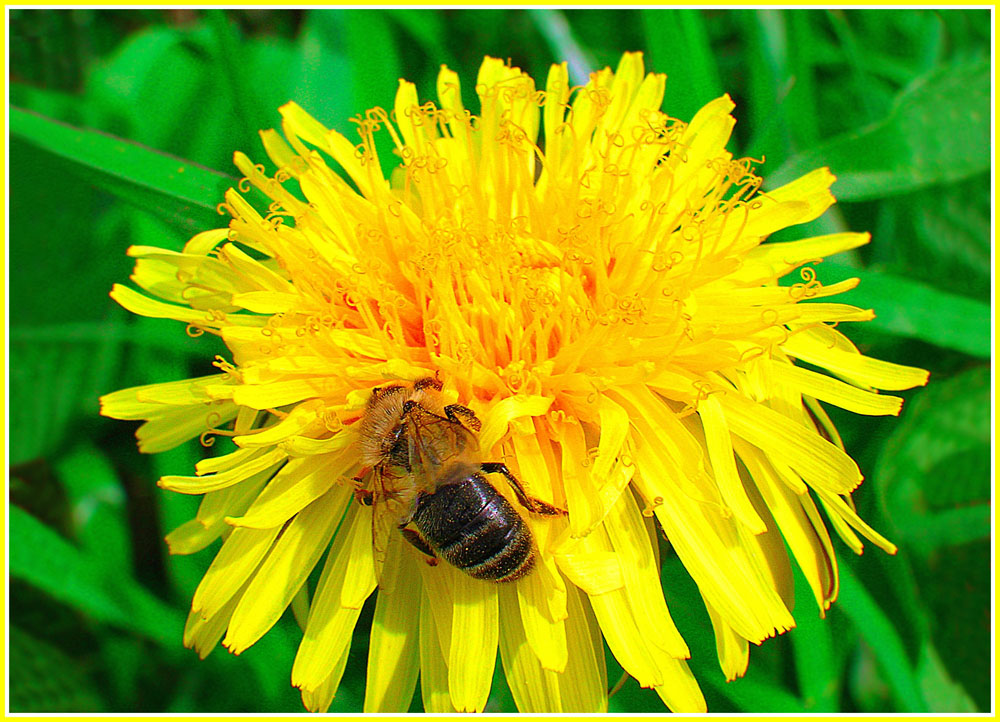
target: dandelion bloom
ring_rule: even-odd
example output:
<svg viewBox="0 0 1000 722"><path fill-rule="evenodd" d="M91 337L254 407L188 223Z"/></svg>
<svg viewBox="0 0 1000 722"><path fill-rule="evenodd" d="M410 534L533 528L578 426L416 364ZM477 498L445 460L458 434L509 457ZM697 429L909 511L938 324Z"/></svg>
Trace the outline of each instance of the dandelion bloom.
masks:
<svg viewBox="0 0 1000 722"><path fill-rule="evenodd" d="M483 710L499 655L516 704L523 712L606 711L605 641L625 670L677 712L705 710L704 699L686 661L690 653L663 599L656 540L661 531L697 585L713 623L722 672L731 680L747 670L749 646L792 628L790 550L823 612L838 595L837 561L820 509L847 546L860 553L862 536L891 553L895 547L858 517L849 496L862 479L819 401L862 414L899 414L901 398L877 393L925 384L927 372L864 357L835 326L872 318L873 312L825 300L855 286L856 280L823 286L807 266L792 285L777 281L811 261L865 244L866 233L840 233L791 242L763 243L772 232L818 218L834 201L825 167L765 194L751 163L724 150L735 121L728 95L710 102L687 124L660 112L666 76L644 73L641 53L630 53L579 88L569 86L566 64L552 66L542 92L523 71L487 57L476 80L478 116L463 108L457 74L443 66L437 84L438 104L419 102L414 85L401 80L392 114L376 108L357 120L360 145L325 127L292 102L281 108L283 134L261 133L275 176L237 152L234 161L246 179L226 196L229 227L200 233L181 252L134 246L136 291L117 284L110 295L129 310L221 336L232 360L217 359L218 374L118 391L101 399L105 416L146 420L137 433L141 451L158 452L207 433L232 436L236 450L200 461L194 475L162 477L160 487L203 497L196 517L167 536L172 553L196 553L221 536L223 543L195 594L183 641L204 656L219 642L237 654L254 644L291 605L304 630L290 677L310 710L328 709L344 671L354 625L376 585L370 507L355 502L353 477L359 473L358 423L373 388L438 375L448 400L470 407L483 422L478 437L484 458L504 461L536 498L569 511L567 516L524 515L538 547L535 570L518 580L498 585L474 579L446 563L434 565L394 533L385 564L396 584L377 593L369 650L365 711L406 711L419 681L427 712ZM389 133L401 162L389 181L381 173L373 134ZM252 184L274 201L264 216L243 198ZM317 583L308 580L325 555Z"/></svg>

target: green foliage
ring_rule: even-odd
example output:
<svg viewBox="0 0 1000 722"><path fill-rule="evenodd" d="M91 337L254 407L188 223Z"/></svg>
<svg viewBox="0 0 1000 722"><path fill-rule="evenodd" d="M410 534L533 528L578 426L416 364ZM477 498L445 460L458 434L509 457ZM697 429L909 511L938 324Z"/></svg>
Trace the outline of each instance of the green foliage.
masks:
<svg viewBox="0 0 1000 722"><path fill-rule="evenodd" d="M374 10L10 10L9 424L10 708L12 712L296 712L301 703L286 681L300 633L289 617L239 659L218 650L202 662L179 644L184 613L214 550L168 560L161 537L192 516L198 501L154 488L160 474L185 474L206 451L195 444L150 459L136 454L132 426L98 418L96 398L118 387L208 373L218 340L188 337L179 323L129 317L106 294L129 274L128 245L152 244L179 249L192 234L226 222L214 209L234 182L233 151L265 160L256 130L281 125L277 107L291 99L352 138L351 119L375 104L390 108L399 77L414 81L422 98L432 98L441 63L460 71L466 106L476 108L473 77L484 54L507 58L542 79L550 62L568 59L576 83L594 63L615 65L623 50L643 49L650 69L668 74L664 111L683 120L725 91L737 102L733 153L767 159L761 170L769 189L823 164L836 174L839 204L820 220L775 236L778 241L849 229L872 231L871 245L816 266L820 281L862 280L843 301L875 309L877 319L847 331L867 353L932 370L929 388L911 393L899 421L831 413L868 480L855 496L861 514L900 545L897 557L870 551L856 559L840 543L841 596L822 621L801 575L796 578L796 629L753 650L747 677L726 684L717 662L710 621L696 587L670 549L663 549L664 591L675 620L693 652L691 662L714 712L960 712L990 709L991 340L990 21L989 10ZM370 603L362 615L333 712L359 711L364 693ZM611 701L612 712L661 712L658 696L629 679ZM514 710L499 666L488 711ZM378 146L385 171L396 162L389 146ZM608 678L613 685L622 671L608 653Z"/></svg>
<svg viewBox="0 0 1000 722"><path fill-rule="evenodd" d="M913 81L896 99L887 117L870 126L842 134L788 160L769 180L777 186L824 165L835 169L838 177L837 194L840 201L856 201L880 198L963 179L986 171L990 168L989 61L984 59L970 64L954 64L938 67Z"/></svg>

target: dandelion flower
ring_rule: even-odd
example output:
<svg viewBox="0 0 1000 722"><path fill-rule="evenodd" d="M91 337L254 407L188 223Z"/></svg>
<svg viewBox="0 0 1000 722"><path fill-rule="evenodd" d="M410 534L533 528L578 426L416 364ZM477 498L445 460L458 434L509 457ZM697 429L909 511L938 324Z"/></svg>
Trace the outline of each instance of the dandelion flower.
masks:
<svg viewBox="0 0 1000 722"><path fill-rule="evenodd" d="M820 509L849 548L860 553L863 537L890 553L895 547L856 515L850 495L863 478L819 402L863 414L898 415L902 399L876 392L925 384L927 372L864 357L836 327L839 323L872 319L872 311L826 300L857 283L821 284L807 263L869 242L867 233L840 233L784 243L764 242L774 231L816 219L834 202L826 168L764 193L752 162L724 150L735 121L728 95L710 102L687 124L660 111L666 76L644 72L641 53L626 53L617 68L594 72L585 87L571 88L565 64L551 66L543 91L521 70L487 57L477 77L478 115L463 107L458 74L442 66L435 103L419 101L414 84L401 80L392 112L376 108L355 119L361 143L328 129L292 102L281 108L282 130L260 134L276 174L236 153L244 181L225 196L229 227L198 234L180 252L133 246L135 290L117 284L110 295L132 313L184 322L191 332L220 335L232 358L216 360L218 374L118 391L101 399L105 416L146 421L137 432L140 451L158 452L210 433L232 437L236 450L198 462L193 476L164 476L161 488L202 497L197 516L166 537L172 553L193 554L221 537L222 545L195 593L183 641L204 656L220 642L237 655L258 641L291 605L304 630L290 676L309 710L327 710L337 690L362 606L376 590L370 508L355 501L353 477L359 473L358 424L373 388L438 376L446 399L470 407L483 422L477 438L484 457L504 461L536 498L568 511L566 516L523 515L539 547L534 571L513 582L490 584L428 559L395 533L384 564L398 584L377 591L369 651L365 711L406 711L419 681L427 712L483 711L499 657L518 709L535 712L607 710L604 642L624 669L674 711L704 711L705 701L686 661L690 653L663 599L656 538L663 533L699 589L713 624L722 672L730 680L746 672L749 646L793 627L790 556L803 571L821 615L838 595L837 561ZM388 181L380 172L374 134L388 133L400 162ZM253 185L273 201L264 215L243 198ZM799 282L779 286L778 279L798 270Z"/></svg>

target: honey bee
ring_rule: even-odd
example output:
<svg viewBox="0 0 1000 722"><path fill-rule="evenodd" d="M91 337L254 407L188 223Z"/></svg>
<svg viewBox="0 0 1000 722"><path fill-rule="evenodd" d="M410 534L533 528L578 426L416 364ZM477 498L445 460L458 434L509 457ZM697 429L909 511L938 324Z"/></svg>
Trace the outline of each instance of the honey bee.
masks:
<svg viewBox="0 0 1000 722"><path fill-rule="evenodd" d="M373 535L376 567L380 574L388 544L387 536L395 526L408 542L428 557L433 565L439 557L474 578L500 583L516 580L532 571L535 561L535 545L530 529L515 507L487 480L487 475L501 474L510 485L520 504L530 512L545 515L566 514L563 510L527 495L518 480L502 462L481 462L477 436L482 424L471 409L457 404L442 406L438 396L443 384L436 378L425 378L409 386L391 385L374 389L360 424L361 449L364 471L357 478L356 498L360 503L373 506Z"/></svg>

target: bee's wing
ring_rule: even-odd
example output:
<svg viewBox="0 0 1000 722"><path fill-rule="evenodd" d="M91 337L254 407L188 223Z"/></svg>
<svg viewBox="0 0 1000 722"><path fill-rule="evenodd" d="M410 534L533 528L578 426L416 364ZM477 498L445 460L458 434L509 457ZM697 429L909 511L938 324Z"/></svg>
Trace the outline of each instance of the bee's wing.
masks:
<svg viewBox="0 0 1000 722"><path fill-rule="evenodd" d="M465 456L471 458L479 448L476 436L461 424L418 407L407 414L408 436L410 443L410 454L411 468L423 470L423 474L418 474L424 481L429 482L436 477L435 471L451 460ZM433 488L424 491L433 492Z"/></svg>
<svg viewBox="0 0 1000 722"><path fill-rule="evenodd" d="M397 543L402 540L398 528L398 521L401 515L397 502L385 492L384 481L380 472L376 472L372 512L372 523L373 557L376 578L380 588L388 592L393 588L396 565L385 563L391 554L398 554L402 552Z"/></svg>

